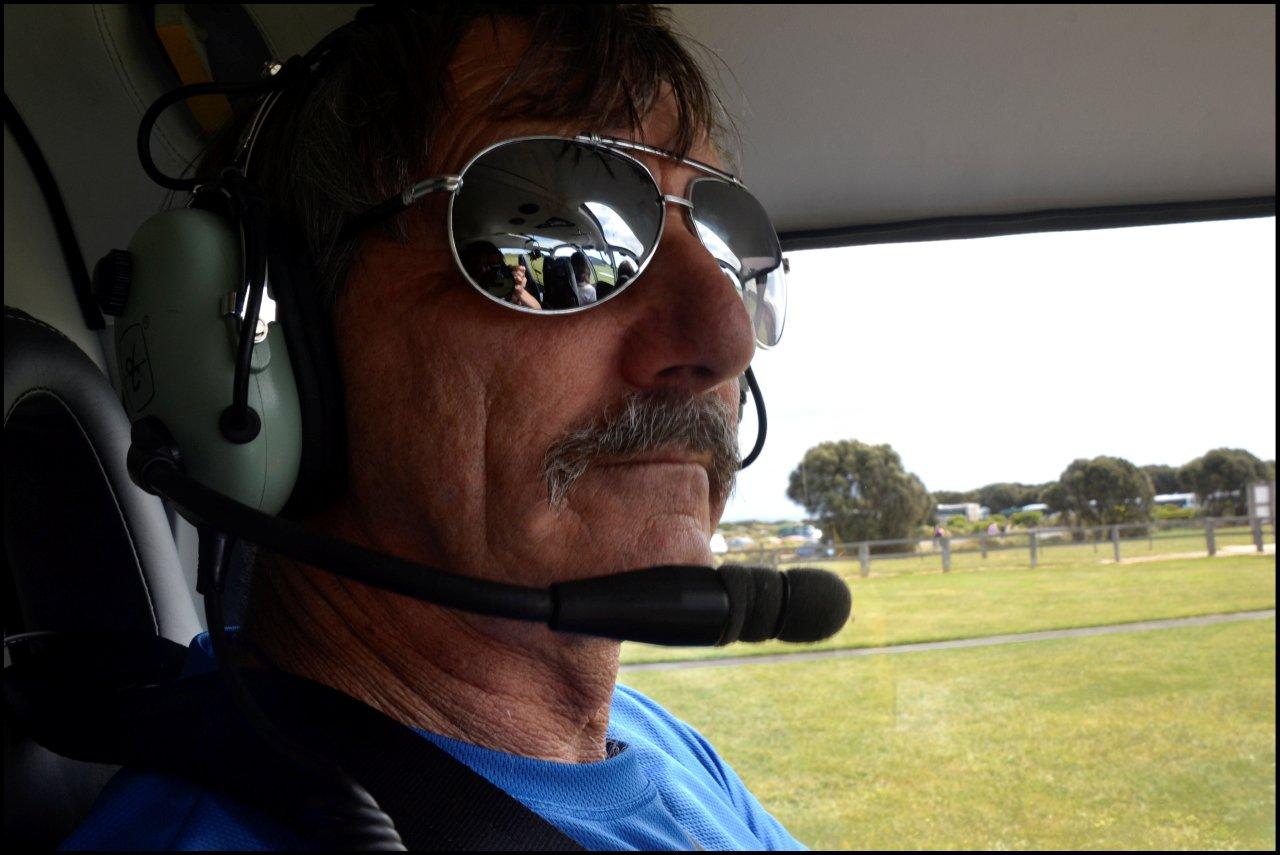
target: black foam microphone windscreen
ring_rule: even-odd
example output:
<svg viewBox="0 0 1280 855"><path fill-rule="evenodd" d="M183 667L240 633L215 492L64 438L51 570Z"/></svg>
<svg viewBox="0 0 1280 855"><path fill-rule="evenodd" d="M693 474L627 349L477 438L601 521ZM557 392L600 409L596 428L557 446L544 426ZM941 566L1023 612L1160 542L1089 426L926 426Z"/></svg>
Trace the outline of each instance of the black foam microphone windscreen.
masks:
<svg viewBox="0 0 1280 855"><path fill-rule="evenodd" d="M729 616L723 633L718 643L722 645L738 641L761 641L774 638L802 642L817 641L834 634L846 623L851 609L851 597L848 587L837 575L824 570L800 568L783 573L767 568L724 564L718 570L722 582L729 595Z"/></svg>
<svg viewBox="0 0 1280 855"><path fill-rule="evenodd" d="M795 568L786 573L788 594L776 635L781 640L791 642L811 642L824 639L838 632L848 621L851 611L851 593L847 585L836 575L828 571L811 568Z"/></svg>

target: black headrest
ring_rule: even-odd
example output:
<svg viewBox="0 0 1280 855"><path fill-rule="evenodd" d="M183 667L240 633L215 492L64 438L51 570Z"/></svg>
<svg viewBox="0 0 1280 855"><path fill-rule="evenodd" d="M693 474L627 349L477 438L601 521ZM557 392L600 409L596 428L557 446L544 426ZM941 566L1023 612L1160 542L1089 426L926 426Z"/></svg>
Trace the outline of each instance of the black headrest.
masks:
<svg viewBox="0 0 1280 855"><path fill-rule="evenodd" d="M545 296L544 309L559 309L576 308L579 304L576 292L573 286L575 279L570 259L565 258L548 259L544 260L544 290Z"/></svg>
<svg viewBox="0 0 1280 855"><path fill-rule="evenodd" d="M55 329L22 312L5 307L4 360L5 550L9 581L17 598L6 605L5 630L103 630L153 633L184 644L201 630L188 586L184 580L167 517L159 499L138 489L128 477L125 464L130 424L108 380L82 351Z"/></svg>
<svg viewBox="0 0 1280 855"><path fill-rule="evenodd" d="M125 466L130 424L109 382L83 352L55 329L25 313L6 307L4 323L4 484L5 572L1 574L4 632L67 631L135 632L171 639L185 645L201 628L178 558L168 520L160 500L139 490L129 479ZM77 826L115 767L69 760L38 746L11 716L6 703L4 722L4 840L20 849L55 847ZM22 661L23 647L6 648L6 660Z"/></svg>

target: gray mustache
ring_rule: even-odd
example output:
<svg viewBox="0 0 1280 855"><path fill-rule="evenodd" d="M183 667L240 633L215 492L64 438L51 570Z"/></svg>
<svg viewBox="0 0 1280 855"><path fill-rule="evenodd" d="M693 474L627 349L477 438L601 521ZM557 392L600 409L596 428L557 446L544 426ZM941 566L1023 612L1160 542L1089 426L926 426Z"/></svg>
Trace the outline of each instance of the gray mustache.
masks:
<svg viewBox="0 0 1280 855"><path fill-rule="evenodd" d="M562 508L573 485L594 464L603 458L638 455L674 448L698 454L710 454L708 476L713 499L728 496L740 464L737 441L737 413L719 397L656 393L628 396L621 408L568 433L551 447L544 457L542 469L547 485L549 501L553 510Z"/></svg>

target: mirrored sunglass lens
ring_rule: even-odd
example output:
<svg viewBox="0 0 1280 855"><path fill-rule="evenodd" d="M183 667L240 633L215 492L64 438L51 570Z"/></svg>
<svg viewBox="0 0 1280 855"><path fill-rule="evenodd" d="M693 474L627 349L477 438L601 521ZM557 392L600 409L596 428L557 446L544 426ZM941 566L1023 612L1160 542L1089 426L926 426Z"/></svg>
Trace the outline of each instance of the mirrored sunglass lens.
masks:
<svg viewBox="0 0 1280 855"><path fill-rule="evenodd" d="M452 236L459 263L474 285L491 298L523 308L553 312L577 309L604 300L621 290L649 259L661 234L662 202L652 179L639 164L602 148L567 140L525 140L503 144L480 156L464 173L462 186L454 195L451 212ZM495 266L508 270L510 280L493 278Z"/></svg>
<svg viewBox="0 0 1280 855"><path fill-rule="evenodd" d="M716 179L700 179L695 181L690 193L694 221L700 238L727 276L739 289L753 323L758 341L767 348L776 345L780 339L785 319L786 301L785 274L781 248L769 217L758 200L740 186Z"/></svg>

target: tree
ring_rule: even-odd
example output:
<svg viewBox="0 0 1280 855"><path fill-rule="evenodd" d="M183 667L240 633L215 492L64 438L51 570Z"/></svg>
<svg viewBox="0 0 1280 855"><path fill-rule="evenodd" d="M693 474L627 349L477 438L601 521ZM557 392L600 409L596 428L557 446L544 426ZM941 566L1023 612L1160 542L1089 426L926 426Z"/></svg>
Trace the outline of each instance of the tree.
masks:
<svg viewBox="0 0 1280 855"><path fill-rule="evenodd" d="M1010 508L1018 508L1041 501L1042 486L1017 483L995 483L986 485L974 491L977 495L976 501L994 513Z"/></svg>
<svg viewBox="0 0 1280 855"><path fill-rule="evenodd" d="M959 491L936 491L932 493L933 500L938 504L958 504L970 501L967 497L967 493Z"/></svg>
<svg viewBox="0 0 1280 855"><path fill-rule="evenodd" d="M1183 491L1182 485L1179 475L1179 468L1167 465L1149 465L1141 467L1151 480L1154 490L1157 495L1178 493Z"/></svg>
<svg viewBox="0 0 1280 855"><path fill-rule="evenodd" d="M1048 515L1056 517L1056 524L1062 526L1078 526L1084 523L1074 512L1067 492L1060 481L1055 481L1045 486L1041 491L1041 501L1049 507Z"/></svg>
<svg viewBox="0 0 1280 855"><path fill-rule="evenodd" d="M823 443L808 450L800 464L791 474L787 491L788 498L804 506L809 514L821 520L821 525L837 542L908 538L916 525L932 520L934 502L918 477L905 471L898 455L889 445L870 445L854 440Z"/></svg>
<svg viewBox="0 0 1280 855"><path fill-rule="evenodd" d="M1087 525L1124 523L1150 520L1152 513L1154 490L1149 476L1129 461L1120 458L1101 456L1091 460L1079 459L1072 462L1060 476L1058 489L1050 491L1052 498L1074 514L1081 523Z"/></svg>
<svg viewBox="0 0 1280 855"><path fill-rule="evenodd" d="M1196 493L1201 505L1209 516L1240 515L1247 513L1246 503L1247 497L1246 490L1249 484L1268 479L1268 471L1265 463L1248 451L1241 449L1218 448L1184 465L1180 471L1180 478L1185 486Z"/></svg>

